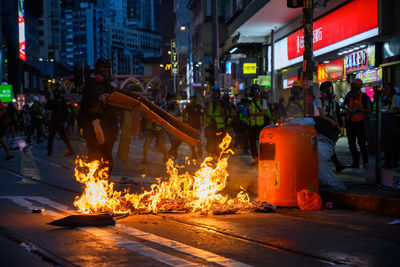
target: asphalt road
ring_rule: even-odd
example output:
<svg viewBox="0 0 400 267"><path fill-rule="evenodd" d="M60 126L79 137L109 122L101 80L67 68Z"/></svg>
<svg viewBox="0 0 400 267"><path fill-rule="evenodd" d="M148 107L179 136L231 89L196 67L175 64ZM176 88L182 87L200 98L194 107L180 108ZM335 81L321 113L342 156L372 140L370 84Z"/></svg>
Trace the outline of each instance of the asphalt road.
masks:
<svg viewBox="0 0 400 267"><path fill-rule="evenodd" d="M400 246L400 226L387 224L396 219L357 212L338 210L325 210L317 212L302 212L295 209L281 209L274 213L245 213L215 216L203 216L197 213L186 214L133 215L117 221L116 225L104 227L87 227L68 229L48 225L52 220L76 213L72 203L82 191L81 185L75 181L73 172L74 158L64 158L65 146L57 139L52 157L46 157L46 144L42 143L24 148L24 142L18 140L13 145L15 158L9 161L0 161L0 261L2 266L45 266L49 265L66 266L204 266L327 266L331 265L348 266L400 266L399 250ZM134 191L139 191L153 182L156 176L165 173L159 153L153 149L150 153L151 164L139 165L142 141L136 141L132 147L132 157L127 165L117 161L113 179L118 182L124 181L120 188L130 187ZM232 158L233 170L240 169L240 180L256 181L257 170L247 164L245 157ZM73 143L76 152L84 152L84 146L76 139ZM45 213L32 213L32 209L44 209ZM184 147L180 152L185 155L189 150ZM6 155L1 150L0 158ZM232 185L238 182L231 178Z"/></svg>

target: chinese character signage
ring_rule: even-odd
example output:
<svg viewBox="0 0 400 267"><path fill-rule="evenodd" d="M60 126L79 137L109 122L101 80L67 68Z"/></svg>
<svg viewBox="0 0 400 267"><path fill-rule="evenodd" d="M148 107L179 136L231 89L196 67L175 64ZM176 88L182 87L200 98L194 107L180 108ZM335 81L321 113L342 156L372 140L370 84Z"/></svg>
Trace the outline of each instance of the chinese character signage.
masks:
<svg viewBox="0 0 400 267"><path fill-rule="evenodd" d="M355 0L323 17L317 20L313 24L313 50L315 51L320 49L347 39L351 37L374 29L378 27L378 0ZM287 43L289 60L302 56L304 51L304 36L303 29L302 29L288 36Z"/></svg>
<svg viewBox="0 0 400 267"><path fill-rule="evenodd" d="M343 79L344 75L343 60L342 58L335 60L328 63L320 64L318 66L317 82L320 83L327 81L331 81L341 79Z"/></svg>
<svg viewBox="0 0 400 267"><path fill-rule="evenodd" d="M23 0L18 0L18 19L19 39L19 58L24 61L26 60L26 54L25 47L26 49L25 36L25 14L23 6Z"/></svg>
<svg viewBox="0 0 400 267"><path fill-rule="evenodd" d="M0 98L2 102L12 102L13 97L12 86L13 85L0 85Z"/></svg>
<svg viewBox="0 0 400 267"><path fill-rule="evenodd" d="M351 72L356 71L362 69L368 68L368 53L367 49L363 49L358 51L350 53L345 56L345 60L346 72Z"/></svg>
<svg viewBox="0 0 400 267"><path fill-rule="evenodd" d="M171 73L174 76L178 75L178 59L176 49L176 42L175 40L171 40Z"/></svg>

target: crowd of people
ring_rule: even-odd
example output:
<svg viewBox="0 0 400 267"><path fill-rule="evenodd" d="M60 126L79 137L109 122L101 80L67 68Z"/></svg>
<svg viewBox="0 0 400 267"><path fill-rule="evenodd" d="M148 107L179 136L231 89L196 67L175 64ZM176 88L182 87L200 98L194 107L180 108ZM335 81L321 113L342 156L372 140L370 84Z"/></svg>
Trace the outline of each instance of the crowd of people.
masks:
<svg viewBox="0 0 400 267"><path fill-rule="evenodd" d="M27 143L31 143L33 138L38 144L47 137L47 156L52 154L54 137L59 134L67 149L65 156L70 156L75 154L69 140L72 136L79 135L86 140L89 160L102 159L112 171L113 162L112 151L118 134L121 117L120 109L107 104L107 98L115 89L112 85L111 65L107 60L101 59L96 62L95 76L87 82L79 107L65 100L60 89L55 89L45 100L35 96L31 104L25 104L21 110L17 110L13 102L5 106L0 102L1 122L0 142L6 151L8 160L13 157L5 141L13 139L18 132L24 133ZM208 97L192 95L186 105L182 106L173 92L168 93L165 101L151 98L150 100L175 117L201 132L204 130L205 142L191 147L192 158L198 160L208 155L218 155L220 151L218 145L226 132L233 137L231 148L238 154L251 154L253 166L258 163L258 153L257 142L260 132L265 126L282 122L288 118L299 118L303 116L303 104L302 89L297 83L293 85L287 104L282 97L274 104L267 93L261 91L259 85L253 84L247 90L247 95L234 97L223 91L216 85L212 86ZM346 167L359 168L361 159L364 166L369 163L368 154L372 149L367 143L368 130L366 126L368 117L376 112L376 105L366 94L361 92L362 80L356 79L351 84L351 91L343 98L334 97L332 82L325 82L320 85L320 96L314 99L314 110L315 128L319 135L319 143L324 144L329 160L333 162L338 173ZM178 158L181 141L175 137L166 133L160 126L143 118L141 122L142 135L144 140L142 164L148 163L147 155L153 139L164 160ZM398 131L400 107L400 95L398 89L393 86L386 86L382 94L382 110L395 114L392 132ZM334 147L339 137L346 135L353 162L348 166L341 164L336 155ZM398 144L396 149L390 146L384 146L386 161L384 167L398 167Z"/></svg>
<svg viewBox="0 0 400 267"><path fill-rule="evenodd" d="M52 150L54 138L58 132L68 149L68 151L65 156L69 156L75 154L69 141L69 137L74 137L78 135L75 127L77 108L76 104L65 100L59 89L55 89L48 97L41 99L37 96L33 97L31 103L23 105L21 109L17 109L17 104L11 101L6 105L0 101L0 124L1 128L0 133L0 141L7 154L6 161L14 157L10 151L8 141L13 141L17 134L25 136L25 140L28 145L34 141L40 143L47 139L48 156L52 155Z"/></svg>

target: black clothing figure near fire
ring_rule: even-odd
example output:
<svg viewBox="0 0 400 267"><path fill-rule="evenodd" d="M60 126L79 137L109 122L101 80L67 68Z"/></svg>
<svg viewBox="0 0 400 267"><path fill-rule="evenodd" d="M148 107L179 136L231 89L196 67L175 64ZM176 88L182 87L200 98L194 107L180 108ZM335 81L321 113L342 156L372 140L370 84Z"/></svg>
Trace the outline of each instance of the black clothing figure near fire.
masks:
<svg viewBox="0 0 400 267"><path fill-rule="evenodd" d="M75 154L69 141L66 134L65 123L66 125L68 114L67 105L65 99L61 95L61 93L56 89L53 94L54 94L54 99L48 102L48 107L51 111L50 126L48 140L48 151L47 155L49 156L52 154L53 146L53 141L56 134L58 133L65 144L68 150L65 156L69 156Z"/></svg>
<svg viewBox="0 0 400 267"><path fill-rule="evenodd" d="M82 128L84 137L86 139L88 152L88 158L90 161L95 160L103 161L109 168L110 174L112 170L113 164L112 152L118 131L118 123L117 108L107 105L107 97L115 90L111 84L111 65L107 60L99 59L96 63L95 69L96 73L95 78L90 80L85 87L78 116L78 125Z"/></svg>

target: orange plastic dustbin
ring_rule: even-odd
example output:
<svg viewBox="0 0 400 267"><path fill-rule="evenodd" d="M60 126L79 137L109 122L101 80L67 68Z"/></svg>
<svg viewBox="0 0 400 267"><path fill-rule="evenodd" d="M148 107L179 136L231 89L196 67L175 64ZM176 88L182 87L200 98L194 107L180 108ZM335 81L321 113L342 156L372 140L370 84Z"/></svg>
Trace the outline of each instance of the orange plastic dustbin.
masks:
<svg viewBox="0 0 400 267"><path fill-rule="evenodd" d="M297 192L311 187L314 192L319 193L318 172L318 167L317 134L313 127L309 126L295 125L285 125L283 126L269 126L264 128L260 133L259 152L258 179L258 200L267 202L276 206L289 207L293 207L297 206Z"/></svg>

